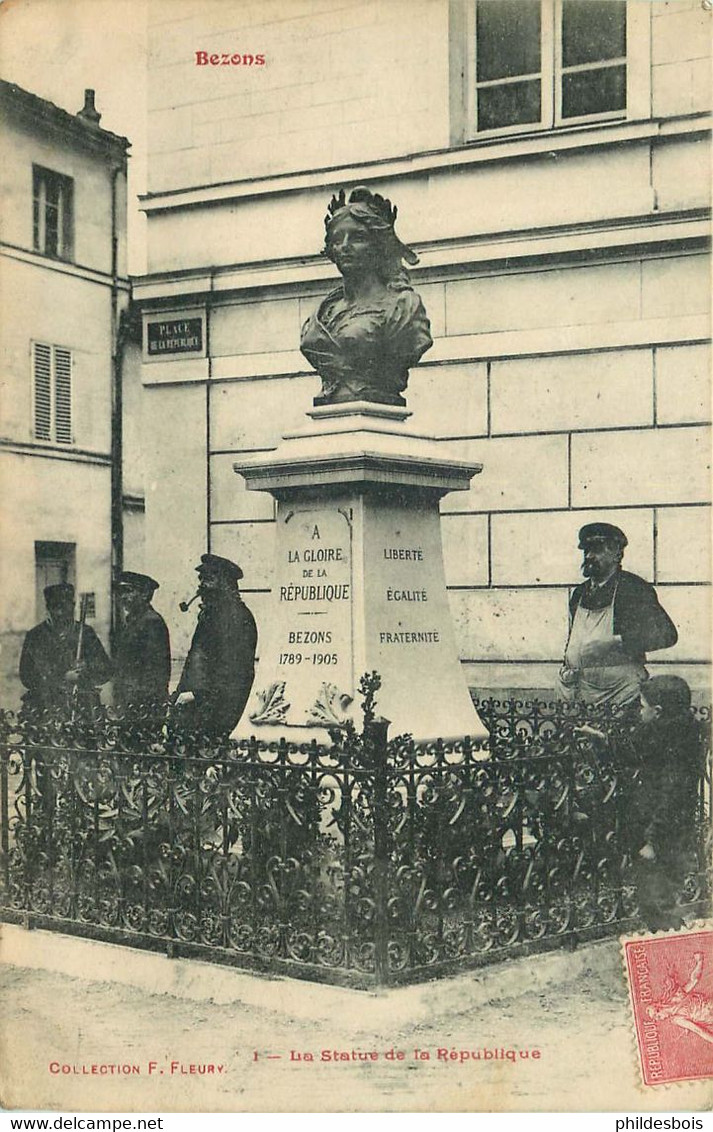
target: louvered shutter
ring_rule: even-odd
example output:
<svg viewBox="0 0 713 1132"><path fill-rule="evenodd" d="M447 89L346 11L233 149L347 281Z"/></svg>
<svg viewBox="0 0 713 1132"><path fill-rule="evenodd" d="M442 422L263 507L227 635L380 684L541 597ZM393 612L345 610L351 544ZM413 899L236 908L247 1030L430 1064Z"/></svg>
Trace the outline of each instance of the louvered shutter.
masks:
<svg viewBox="0 0 713 1132"><path fill-rule="evenodd" d="M51 368L51 348L46 344L34 343L34 412L35 436L39 439L52 440L52 391Z"/></svg>
<svg viewBox="0 0 713 1132"><path fill-rule="evenodd" d="M71 352L63 348L55 347L54 351L55 371L55 440L60 443L72 443L71 397Z"/></svg>

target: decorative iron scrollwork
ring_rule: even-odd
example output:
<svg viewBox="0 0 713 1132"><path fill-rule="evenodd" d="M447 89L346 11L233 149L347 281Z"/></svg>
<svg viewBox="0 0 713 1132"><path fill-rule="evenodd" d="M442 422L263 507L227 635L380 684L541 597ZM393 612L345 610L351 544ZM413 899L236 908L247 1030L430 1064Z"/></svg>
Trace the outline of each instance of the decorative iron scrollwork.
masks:
<svg viewBox="0 0 713 1132"><path fill-rule="evenodd" d="M479 707L491 734L487 745L436 742L421 748L406 736L387 744L374 727L359 736L353 724L337 728L343 704L337 688L324 685L320 721L334 728L331 747L250 741L221 743L163 731L153 718L124 720L103 716L71 721L42 717L20 720L0 711L0 918L22 915L127 942L182 944L206 958L230 956L239 963L363 985L424 977L589 935L616 934L636 922L637 908L625 826L626 803L639 778L636 765L598 759L588 739L576 731L584 718L624 738L631 723L619 713L576 712L572 706L490 701ZM695 836L679 900L682 906L703 913L709 904L710 758L702 764ZM263 707L269 712L284 704L284 685L267 691ZM710 710L698 712L704 736ZM373 725L374 696L364 699ZM359 690L378 689L375 675Z"/></svg>

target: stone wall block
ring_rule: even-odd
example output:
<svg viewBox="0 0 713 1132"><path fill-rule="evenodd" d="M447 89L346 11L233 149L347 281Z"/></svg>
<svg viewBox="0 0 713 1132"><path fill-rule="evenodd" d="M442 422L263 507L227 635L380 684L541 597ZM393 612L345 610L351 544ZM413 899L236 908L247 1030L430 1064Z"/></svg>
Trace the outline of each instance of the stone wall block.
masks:
<svg viewBox="0 0 713 1132"><path fill-rule="evenodd" d="M662 424L708 422L711 418L711 346L707 343L657 348L655 358L657 423Z"/></svg>
<svg viewBox="0 0 713 1132"><path fill-rule="evenodd" d="M572 504L576 507L597 507L639 504L666 504L706 502L710 495L710 436L707 427L691 427L573 435L572 440Z"/></svg>
<svg viewBox="0 0 713 1132"><path fill-rule="evenodd" d="M653 423L652 385L652 355L650 350L630 350L536 358L516 359L493 363L491 371L491 412L493 433L553 431L601 428L626 425L645 425Z"/></svg>
<svg viewBox="0 0 713 1132"><path fill-rule="evenodd" d="M469 441L448 441L448 449L465 459L483 463L483 471L474 477L469 492L453 492L442 501L441 510L445 513L472 511L500 511L541 508L567 508L567 437L563 435L507 438L487 438Z"/></svg>
<svg viewBox="0 0 713 1132"><path fill-rule="evenodd" d="M450 586L488 586L488 526L487 517L482 515L446 515L442 516L441 525L446 582Z"/></svg>
<svg viewBox="0 0 713 1132"><path fill-rule="evenodd" d="M642 318L658 318L699 313L707 313L710 309L710 262L706 255L692 255L648 260L642 263Z"/></svg>
<svg viewBox="0 0 713 1132"><path fill-rule="evenodd" d="M636 319L640 313L639 269L637 264L626 263L501 275L459 280L446 284L446 322L448 335L616 321L628 318Z"/></svg>
<svg viewBox="0 0 713 1132"><path fill-rule="evenodd" d="M210 468L211 510L211 522L258 520L272 520L274 516L274 500L267 492L247 491L244 478L233 470L233 464L240 458L234 454L229 453L211 456Z"/></svg>
<svg viewBox="0 0 713 1132"><path fill-rule="evenodd" d="M251 380L221 381L212 386L210 398L211 414L211 445L213 451L226 450L232 452L242 452L276 447L284 433L306 426L309 422L306 413L311 406L312 397L317 390L314 377L274 378L269 381Z"/></svg>
<svg viewBox="0 0 713 1132"><path fill-rule="evenodd" d="M467 591L449 590L449 599L460 655L465 660L487 659L516 661L525 660L554 660L561 659L567 635L568 623L568 591L564 588L560 590L540 590L534 588L523 590L500 589Z"/></svg>
<svg viewBox="0 0 713 1132"><path fill-rule="evenodd" d="M690 9L669 13L663 18L653 21L651 50L653 64L707 57L711 55L711 14L700 3Z"/></svg>
<svg viewBox="0 0 713 1132"><path fill-rule="evenodd" d="M273 581L275 536L274 523L233 523L227 524L213 525L211 529L211 551L228 558L237 563L243 569L243 578L240 584L241 588L270 588Z"/></svg>
<svg viewBox="0 0 713 1132"><path fill-rule="evenodd" d="M711 515L709 507L699 507L675 508L660 508L657 513L657 582L711 582Z"/></svg>
<svg viewBox="0 0 713 1132"><path fill-rule="evenodd" d="M411 371L407 393L408 406L413 414L409 424L417 430L439 437L453 435L479 436L487 433L487 379L485 362L431 366L421 364Z"/></svg>
<svg viewBox="0 0 713 1132"><path fill-rule="evenodd" d="M240 304L216 308L211 311L210 334L211 352L214 356L259 353L282 350L291 350L299 348L299 304L297 299L288 299Z"/></svg>
<svg viewBox="0 0 713 1132"><path fill-rule="evenodd" d="M709 586L659 586L657 590L660 601L677 627L679 639L677 644L672 648L649 654L649 659L669 662L702 661L711 662L711 590Z"/></svg>

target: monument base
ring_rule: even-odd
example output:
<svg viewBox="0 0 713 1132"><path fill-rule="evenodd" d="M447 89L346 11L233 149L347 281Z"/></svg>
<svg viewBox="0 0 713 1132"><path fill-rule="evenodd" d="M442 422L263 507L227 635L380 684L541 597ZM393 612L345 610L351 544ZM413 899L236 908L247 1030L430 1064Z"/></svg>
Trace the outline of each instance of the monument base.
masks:
<svg viewBox="0 0 713 1132"><path fill-rule="evenodd" d="M369 404L375 403L382 405L389 405L399 407L405 407L407 403L405 399L400 395L396 393L393 394L379 393L374 392L368 399ZM353 404L354 402L350 396L349 391L345 391L340 394L330 397L318 395L313 398L313 404L315 408L338 404Z"/></svg>
<svg viewBox="0 0 713 1132"><path fill-rule="evenodd" d="M253 694L234 736L296 742L329 741L329 732L349 719L362 726L357 688L363 673L378 672L377 712L390 721L390 737L409 732L417 742L487 736L473 705L458 656L445 586L438 501L449 490L465 490L480 467L447 457L441 442L405 430L403 408L355 402L322 406L309 413L314 424L286 436L279 448L233 465L252 490L268 490L277 500L275 581Z"/></svg>

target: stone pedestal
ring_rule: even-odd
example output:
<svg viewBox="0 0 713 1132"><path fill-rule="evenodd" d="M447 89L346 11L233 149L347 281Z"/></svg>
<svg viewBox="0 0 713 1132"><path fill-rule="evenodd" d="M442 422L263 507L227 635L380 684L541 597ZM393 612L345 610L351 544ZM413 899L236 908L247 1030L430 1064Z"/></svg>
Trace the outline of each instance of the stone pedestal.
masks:
<svg viewBox="0 0 713 1132"><path fill-rule="evenodd" d="M357 688L363 673L377 671L383 681L377 696L377 712L391 721L390 736L410 732L418 742L442 738L483 737L487 734L473 706L457 652L445 586L438 500L449 491L466 489L480 466L449 458L445 444L408 430L403 423L410 414L405 409L362 402L323 406L308 413L312 423L299 432L287 434L277 448L233 464L251 490L268 491L278 500L275 579L268 623L263 625L255 687L235 737L254 735L269 742L282 736L292 742L328 741L327 730L352 717L359 728L361 719Z"/></svg>

